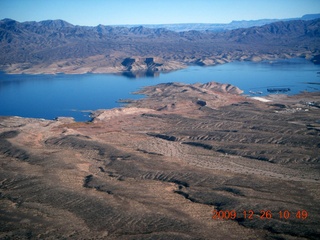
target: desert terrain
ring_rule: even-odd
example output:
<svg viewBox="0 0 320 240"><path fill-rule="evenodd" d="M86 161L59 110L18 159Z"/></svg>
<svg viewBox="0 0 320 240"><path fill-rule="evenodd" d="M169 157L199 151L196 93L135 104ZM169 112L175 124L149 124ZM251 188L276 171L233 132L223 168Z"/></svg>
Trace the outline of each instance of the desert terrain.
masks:
<svg viewBox="0 0 320 240"><path fill-rule="evenodd" d="M49 20L38 22L20 22L10 19L0 19L0 70L11 74L54 74L58 73L73 74L96 73L124 73L136 75L138 71L149 74L180 69L191 65L210 66L236 61L271 61L279 59L302 58L318 63L320 54L319 43L319 32L320 22L319 18L310 20L295 20L274 22L261 26L254 26L246 28L241 25L237 29L225 30L217 32L208 30L198 31L193 30L178 32L162 28L151 28L140 26L131 27L99 25L95 27L77 26L61 20Z"/></svg>
<svg viewBox="0 0 320 240"><path fill-rule="evenodd" d="M102 109L92 112L92 120L88 122L76 122L73 118L60 117L55 120L49 120L11 116L0 116L0 239L119 239L123 240L154 239L267 239L279 240L320 239L320 203L320 93L302 93L293 97L279 94L255 98L242 95L240 89L229 84L210 83L189 85L175 82L146 87L136 93L147 96L139 100L124 99L125 107L107 110ZM236 61L268 61L293 58L302 58L320 64L319 34L320 22L318 14L295 19L232 22L226 25L216 24L154 26L77 26L62 20L53 20L20 22L8 18L0 20L0 70L8 74L56 74L115 73L131 77L154 76L193 65L210 66Z"/></svg>
<svg viewBox="0 0 320 240"><path fill-rule="evenodd" d="M319 93L304 93L295 96L271 95L265 98L270 101L262 101L241 95L241 90L231 85L211 82L206 84L194 84L168 83L144 88L138 93L147 95L144 99L132 101L124 108L95 111L91 122L76 122L70 118L61 118L50 120L13 117L0 117L0 239L220 239L319 239L320 205L320 124Z"/></svg>

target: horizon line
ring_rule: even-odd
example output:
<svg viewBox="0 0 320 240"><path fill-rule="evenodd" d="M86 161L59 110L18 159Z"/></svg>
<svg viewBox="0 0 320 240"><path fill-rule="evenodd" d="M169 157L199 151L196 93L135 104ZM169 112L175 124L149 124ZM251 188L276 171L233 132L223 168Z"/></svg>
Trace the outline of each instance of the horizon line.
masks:
<svg viewBox="0 0 320 240"><path fill-rule="evenodd" d="M312 15L320 15L320 11L319 13L313 13L303 14L303 15L299 17L287 18L263 18L259 19L241 20L231 20L233 21L227 23L209 22L186 22L184 23L180 22L174 23L129 23L109 24L104 24L100 23L96 25L84 25L74 24L66 20L62 19L55 19L35 20L19 21L9 17L2 18L1 21L6 20L6 19L15 21L20 23L31 22L36 22L38 23L46 21L63 21L75 26L80 26L95 27L100 25L107 26L132 26L161 25L178 25L199 24L218 24L225 25L230 24L233 22L248 22L252 21L269 20L280 20L278 21L285 20L294 20L299 19L305 16Z"/></svg>

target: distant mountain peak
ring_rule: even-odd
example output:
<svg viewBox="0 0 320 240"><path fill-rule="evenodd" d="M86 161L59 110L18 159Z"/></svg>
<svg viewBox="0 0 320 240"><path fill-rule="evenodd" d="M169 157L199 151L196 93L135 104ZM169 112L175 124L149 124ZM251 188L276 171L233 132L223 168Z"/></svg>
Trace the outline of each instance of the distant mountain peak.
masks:
<svg viewBox="0 0 320 240"><path fill-rule="evenodd" d="M304 20L311 20L320 18L320 13L316 14L307 14L302 16L301 19Z"/></svg>
<svg viewBox="0 0 320 240"><path fill-rule="evenodd" d="M17 21L9 18L5 18L5 19L0 20L0 24L10 25L20 23Z"/></svg>
<svg viewBox="0 0 320 240"><path fill-rule="evenodd" d="M59 19L56 20L48 20L40 21L39 23L42 25L49 27L59 28L66 27L71 27L75 26L63 20Z"/></svg>
<svg viewBox="0 0 320 240"><path fill-rule="evenodd" d="M9 18L5 18L0 21L2 22L11 22L12 21L17 22L17 21Z"/></svg>
<svg viewBox="0 0 320 240"><path fill-rule="evenodd" d="M201 31L222 32L228 30L232 30L240 28L246 28L258 26L261 26L275 22L283 21L300 20L312 20L320 18L320 13L315 14L307 14L302 17L282 19L268 19L246 20L235 20L229 23L184 23L178 24L180 23L172 24L145 24L141 26L151 28L165 28L172 31L178 32L182 32L192 30ZM130 28L137 27L140 25L114 25L117 26L127 27Z"/></svg>

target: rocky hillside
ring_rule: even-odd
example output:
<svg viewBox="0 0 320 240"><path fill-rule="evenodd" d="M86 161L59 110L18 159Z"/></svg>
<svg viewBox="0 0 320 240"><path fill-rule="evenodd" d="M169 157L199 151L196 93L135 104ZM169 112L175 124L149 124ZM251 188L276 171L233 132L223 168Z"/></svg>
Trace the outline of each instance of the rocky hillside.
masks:
<svg viewBox="0 0 320 240"><path fill-rule="evenodd" d="M170 83L147 87L139 92L148 96L120 109L102 110L95 112L93 122L75 122L71 119L61 118L55 121L14 117L0 117L0 239L93 239L128 240L173 239L190 240L259 239L263 240L278 239L288 240L307 239L314 240L319 239L320 206L319 107L304 103L320 101L319 93L306 93L296 96L269 96L270 102L262 102L237 94L242 91L231 85L211 82L206 84L188 84Z"/></svg>
<svg viewBox="0 0 320 240"><path fill-rule="evenodd" d="M181 68L189 64L212 65L238 60L254 60L299 57L311 58L320 53L319 45L320 33L320 20L303 21L299 20L273 23L259 27L245 28L217 33L192 31L182 32L174 32L163 28L155 29L146 28L141 26L132 28L120 27L114 27L99 25L95 27L76 26L61 20L51 20L39 22L25 22L21 23L10 19L2 19L0 23L0 68L8 72L19 73L53 73L118 72L131 71L128 66L123 64L127 58L135 59L136 63L144 59L137 69L146 71L151 69L145 61L148 58L157 58L159 62L153 62L158 66L163 66L152 70L161 71Z"/></svg>

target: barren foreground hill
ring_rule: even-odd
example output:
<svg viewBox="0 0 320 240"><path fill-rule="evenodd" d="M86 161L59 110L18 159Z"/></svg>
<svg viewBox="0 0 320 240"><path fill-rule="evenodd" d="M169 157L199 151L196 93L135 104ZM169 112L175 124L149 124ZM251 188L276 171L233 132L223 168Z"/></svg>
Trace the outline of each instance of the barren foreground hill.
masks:
<svg viewBox="0 0 320 240"><path fill-rule="evenodd" d="M262 102L238 95L242 91L233 86L214 83L192 85L169 83L145 88L140 92L147 95L147 99L139 100L122 109L100 110L94 113L93 121L86 123L63 118L54 121L13 117L1 117L0 125L0 239L7 239L307 239L319 239L320 165L319 151L320 143L319 107L320 93L311 93L290 97L285 96L269 97L270 102Z"/></svg>

